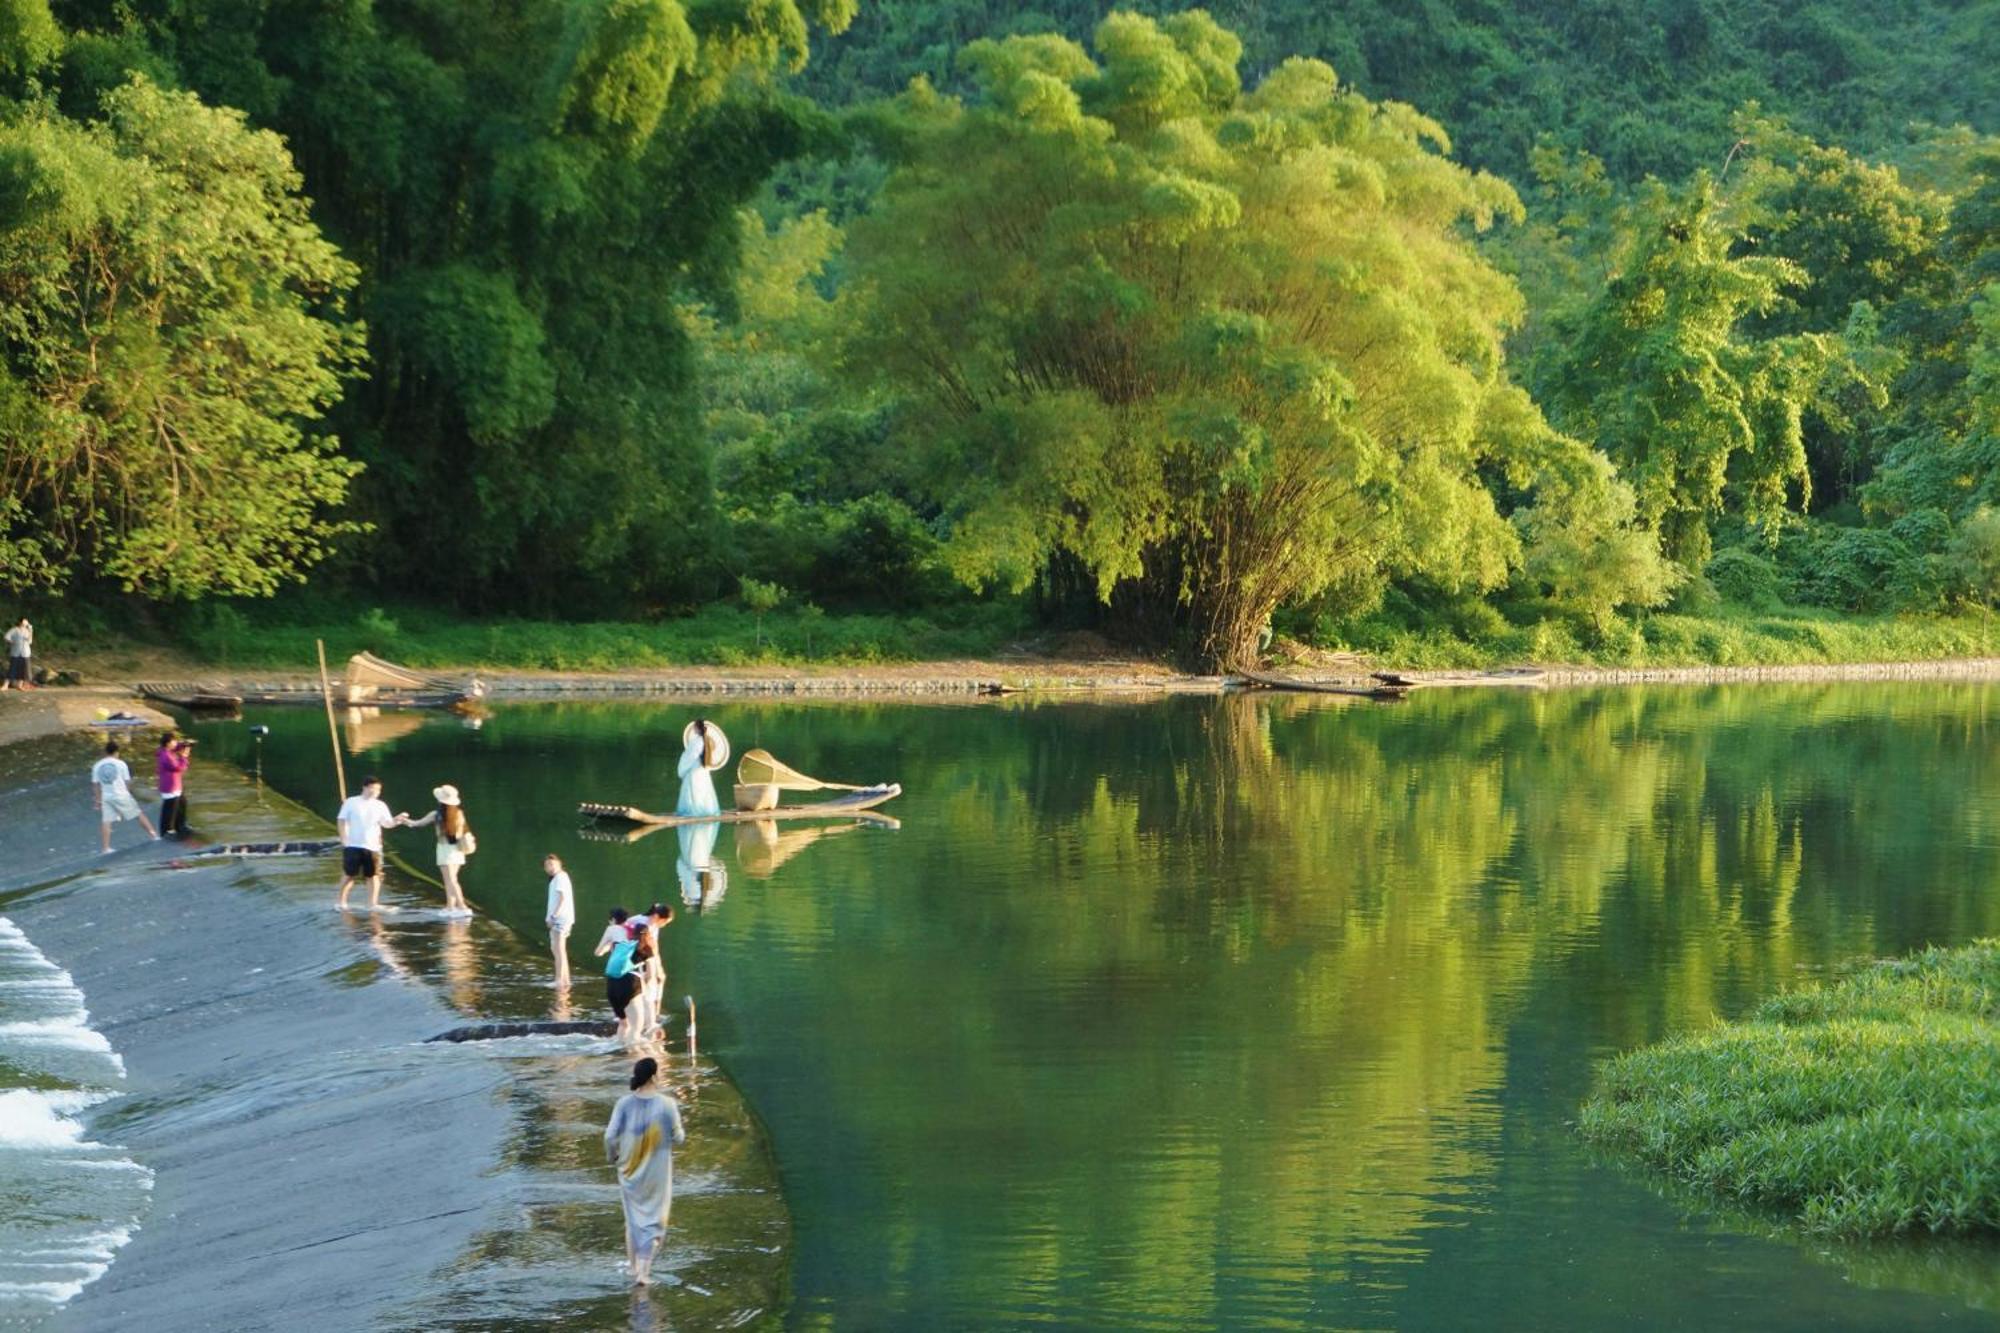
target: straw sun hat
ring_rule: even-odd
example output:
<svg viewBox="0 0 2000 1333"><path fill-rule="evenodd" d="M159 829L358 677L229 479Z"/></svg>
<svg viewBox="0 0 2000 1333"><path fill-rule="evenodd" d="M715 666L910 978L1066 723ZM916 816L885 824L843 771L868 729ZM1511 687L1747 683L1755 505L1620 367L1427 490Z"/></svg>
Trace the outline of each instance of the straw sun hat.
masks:
<svg viewBox="0 0 2000 1333"><path fill-rule="evenodd" d="M730 757L730 745L727 737L721 728L711 721L707 726L713 737L713 762L704 765L711 771L720 770L726 765ZM682 738L684 748L695 739L695 723L690 721L684 729Z"/></svg>
<svg viewBox="0 0 2000 1333"><path fill-rule="evenodd" d="M443 806L456 806L461 804L460 794L454 785L446 784L433 789L433 797Z"/></svg>

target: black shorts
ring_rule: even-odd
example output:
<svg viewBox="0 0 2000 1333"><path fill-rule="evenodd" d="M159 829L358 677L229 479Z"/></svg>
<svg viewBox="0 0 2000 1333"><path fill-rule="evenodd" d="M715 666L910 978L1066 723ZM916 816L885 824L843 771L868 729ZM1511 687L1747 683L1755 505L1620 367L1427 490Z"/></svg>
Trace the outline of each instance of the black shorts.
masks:
<svg viewBox="0 0 2000 1333"><path fill-rule="evenodd" d="M381 873L379 854L369 849L352 847L343 847L343 875L354 878L373 878Z"/></svg>
<svg viewBox="0 0 2000 1333"><path fill-rule="evenodd" d="M608 977L606 981L607 999L616 1017L622 1020L626 1017L627 1007L636 993L638 977L636 972L630 972L620 977Z"/></svg>

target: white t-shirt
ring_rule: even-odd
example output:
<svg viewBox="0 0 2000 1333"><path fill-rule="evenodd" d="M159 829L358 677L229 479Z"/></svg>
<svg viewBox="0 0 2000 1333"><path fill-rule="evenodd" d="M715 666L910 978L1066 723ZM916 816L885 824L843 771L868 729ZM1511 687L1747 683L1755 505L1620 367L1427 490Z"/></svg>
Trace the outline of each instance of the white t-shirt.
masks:
<svg viewBox="0 0 2000 1333"><path fill-rule="evenodd" d="M343 828L343 845L378 852L383 851L382 830L393 823L395 817L386 804L378 798L352 796L344 802L337 816L337 821Z"/></svg>
<svg viewBox="0 0 2000 1333"><path fill-rule="evenodd" d="M129 766L122 760L111 756L106 756L93 765L92 776L107 796L128 794L128 784L131 778Z"/></svg>
<svg viewBox="0 0 2000 1333"><path fill-rule="evenodd" d="M549 880L545 920L566 931L574 927L575 909L572 881L566 871L558 871Z"/></svg>
<svg viewBox="0 0 2000 1333"><path fill-rule="evenodd" d="M16 625L6 630L5 639L11 656L20 657L31 657L33 632L31 628L26 628Z"/></svg>

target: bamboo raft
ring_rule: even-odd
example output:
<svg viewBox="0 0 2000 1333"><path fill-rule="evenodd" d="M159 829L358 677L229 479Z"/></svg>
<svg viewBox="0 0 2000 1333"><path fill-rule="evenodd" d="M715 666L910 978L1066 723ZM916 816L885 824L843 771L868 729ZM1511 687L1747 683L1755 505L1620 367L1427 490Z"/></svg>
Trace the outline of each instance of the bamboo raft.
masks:
<svg viewBox="0 0 2000 1333"><path fill-rule="evenodd" d="M192 712L234 712L240 710L244 702L243 696L212 687L185 683L142 682L135 687L143 697Z"/></svg>
<svg viewBox="0 0 2000 1333"><path fill-rule="evenodd" d="M713 815L654 814L631 806L597 802L579 802L578 814L597 821L657 827L717 823L739 823L764 820L857 818L874 822L893 823L888 817L874 813L874 808L900 795L902 791L900 784L891 783L878 786L861 788L821 802L756 810L723 810Z"/></svg>
<svg viewBox="0 0 2000 1333"><path fill-rule="evenodd" d="M1406 699L1411 690L1422 683L1391 673L1374 673L1371 678L1377 683L1370 685L1356 683L1348 684L1306 680L1242 671L1238 671L1237 677L1252 687L1276 690L1342 695L1388 702Z"/></svg>

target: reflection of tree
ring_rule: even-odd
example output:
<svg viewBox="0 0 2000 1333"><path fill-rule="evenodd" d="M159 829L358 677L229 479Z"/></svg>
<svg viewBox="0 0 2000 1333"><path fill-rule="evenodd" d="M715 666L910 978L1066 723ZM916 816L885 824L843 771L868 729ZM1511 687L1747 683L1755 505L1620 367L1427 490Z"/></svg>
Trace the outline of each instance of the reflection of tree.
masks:
<svg viewBox="0 0 2000 1333"><path fill-rule="evenodd" d="M1836 962L2000 931L2000 901L1973 891L2000 872L2000 765L1986 727L1994 686L1823 686L1426 693L1393 708L1298 696L949 707L791 702L706 708L742 745L771 744L803 768L901 780L901 833L862 830L816 846L739 905L668 932L676 973L701 994L709 1035L772 1132L800 1224L800 1289L809 1306L832 1288L853 1323L911 1290L950 1290L974 1325L1041 1299L1085 1322L1099 1300L1137 1302L1161 1324L1211 1323L1269 1296L1272 1317L1314 1322L1295 1301L1366 1266L1381 1283L1490 1192L1502 1101L1541 1143L1558 1143L1594 1056L1729 1012ZM482 826L483 906L539 940L543 893L534 858L553 845L572 855L586 933L610 904L667 896L674 840L605 847L573 838L575 799L670 793L685 709L612 706L502 708L472 747L457 728L430 727L395 744L392 792L437 773L508 818ZM303 790L326 788L324 718L300 712L268 769ZM730 841L721 855L744 867L758 851ZM979 1247L976 1266L946 1253L954 1243Z"/></svg>
<svg viewBox="0 0 2000 1333"><path fill-rule="evenodd" d="M1263 696L1147 706L1042 707L951 719L976 735L949 746L911 741L903 779L950 838L913 840L897 865L921 890L848 883L839 895L778 894L762 906L788 938L840 933L826 989L849 1005L839 1030L872 1034L827 1070L833 1107L884 1102L852 1090L854 1081L893 1086L905 1109L894 1122L846 1127L882 1147L899 1243L917 1249L932 1208L993 1216L995 1234L1043 1238L981 1278L990 1299L1020 1284L1038 1290L1104 1260L1064 1252L1116 1234L1132 1289L1191 1320L1215 1306L1212 1266L1183 1259L1224 1246L1268 1270L1338 1278L1355 1261L1422 1249L1422 1234L1488 1183L1510 1023L1531 991L1569 987L1580 1068L1592 1049L1630 1044L1739 1006L1833 960L1891 950L1911 934L1908 886L1924 882L1924 855L1855 872L1859 842L1897 825L1960 841L1933 862L1955 874L1982 802L1955 802L1944 826L1883 758L1893 750L1933 766L1926 787L2000 793L1976 730L1985 691L1912 706L1879 690L1760 688L1506 694L1433 692L1397 710ZM935 1118L948 1106L954 1134L1036 1164L1031 1173L933 1175ZM952 923L951 958L918 956L902 911ZM1959 937L2000 923L1954 892L1942 928ZM924 1025L911 1027L907 994L876 981L883 974L922 977Z"/></svg>

